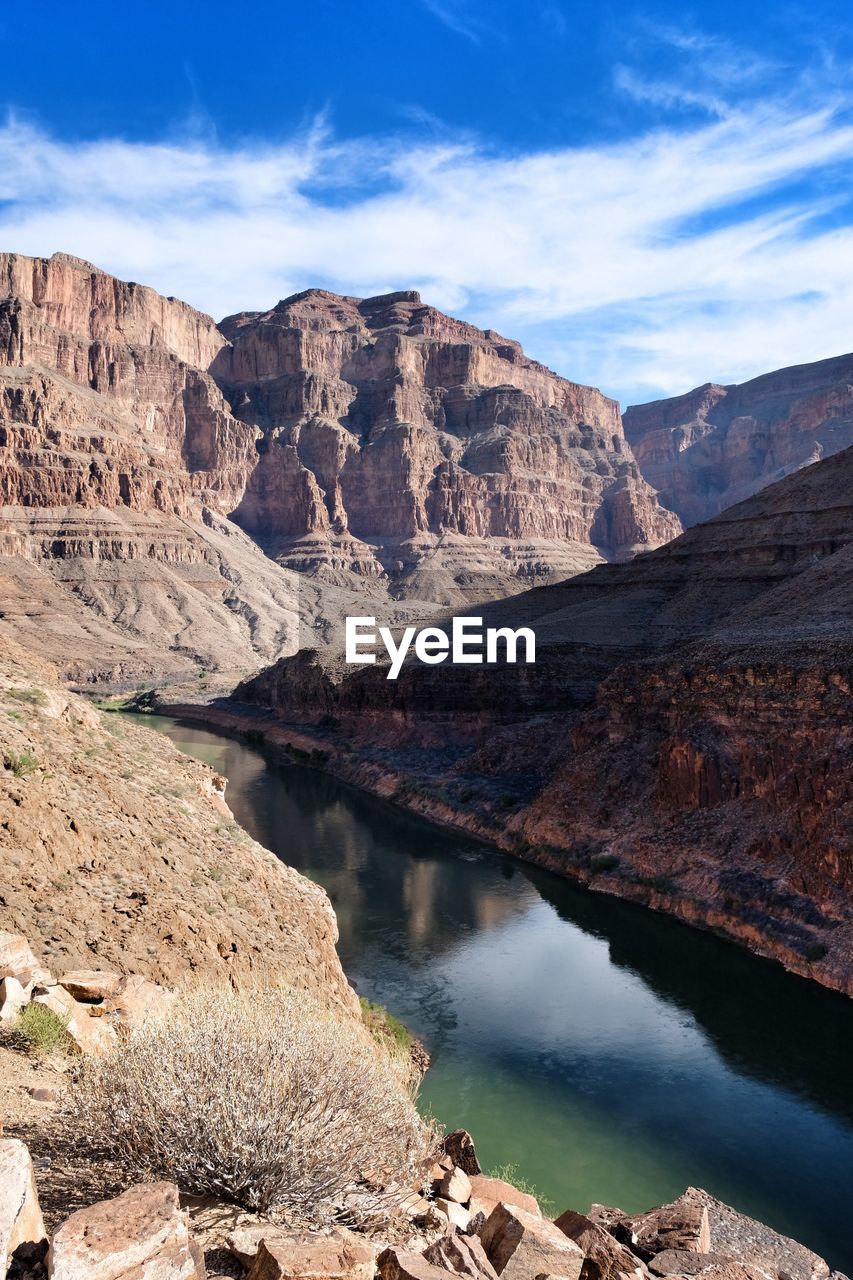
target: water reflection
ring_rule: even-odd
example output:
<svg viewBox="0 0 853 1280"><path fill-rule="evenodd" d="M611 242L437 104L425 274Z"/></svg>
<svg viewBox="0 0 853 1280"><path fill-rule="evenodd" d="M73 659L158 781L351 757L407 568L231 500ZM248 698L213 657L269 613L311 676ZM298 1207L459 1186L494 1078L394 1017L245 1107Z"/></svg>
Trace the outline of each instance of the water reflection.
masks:
<svg viewBox="0 0 853 1280"><path fill-rule="evenodd" d="M364 993L387 1004L423 1036L435 1058L423 1095L441 1120L470 1127L488 1163L513 1162L560 1207L603 1201L639 1210L697 1183L809 1243L847 1271L853 1262L848 1190L853 1172L853 1009L848 1001L799 981L733 947L632 906L579 891L565 881L416 820L320 774L268 761L253 747L183 726L161 723L179 745L212 763L229 777L228 798L237 818L255 837L327 888L338 913L342 961Z"/></svg>

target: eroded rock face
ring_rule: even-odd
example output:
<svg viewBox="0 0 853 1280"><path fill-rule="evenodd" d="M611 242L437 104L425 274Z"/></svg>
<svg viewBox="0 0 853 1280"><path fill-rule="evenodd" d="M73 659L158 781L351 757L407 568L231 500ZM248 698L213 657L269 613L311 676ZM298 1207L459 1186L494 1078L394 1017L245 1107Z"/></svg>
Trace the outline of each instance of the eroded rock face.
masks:
<svg viewBox="0 0 853 1280"><path fill-rule="evenodd" d="M175 681L201 671L250 669L303 646L336 642L343 615L363 613L370 600L390 623L402 617L395 600L415 600L419 611L516 591L664 541L679 528L643 480L622 432L617 406L595 390L567 382L525 357L517 344L443 316L409 293L362 301L314 291L287 300L265 315L242 315L217 325L187 305L63 255L41 260L0 254L0 587L6 606L0 629L38 650L77 682Z"/></svg>
<svg viewBox="0 0 853 1280"><path fill-rule="evenodd" d="M361 300L313 290L282 301L271 312L235 315L221 325L231 344L219 352L211 369L239 418L264 430L261 458L234 518L247 530L275 542L279 560L291 567L336 572L347 566L364 575L388 576L397 588L430 600L493 593L587 568L599 557L619 558L672 537L678 528L640 476L623 436L617 405L596 390L568 382L526 357L518 344L446 316L423 304L415 292Z"/></svg>
<svg viewBox="0 0 853 1280"><path fill-rule="evenodd" d="M646 480L660 493L661 501L679 515L685 527L710 518L791 472L848 447L853 441L853 354L779 370L735 386L706 384L682 396L628 408L624 416L625 431Z"/></svg>

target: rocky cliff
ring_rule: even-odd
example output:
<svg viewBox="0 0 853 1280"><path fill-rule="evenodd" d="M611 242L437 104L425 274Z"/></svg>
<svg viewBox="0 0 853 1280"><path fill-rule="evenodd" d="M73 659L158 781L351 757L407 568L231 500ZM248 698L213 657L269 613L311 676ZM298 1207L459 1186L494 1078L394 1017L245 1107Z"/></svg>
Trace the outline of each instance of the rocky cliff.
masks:
<svg viewBox="0 0 853 1280"><path fill-rule="evenodd" d="M0 631L39 649L75 681L123 684L177 679L209 670L241 671L337 633L342 615L364 612L366 597L391 620L436 607L516 591L667 540L679 527L643 480L624 438L616 405L596 391L567 382L525 357L517 344L443 316L409 293L362 301L314 291L286 300L267 314L234 316L220 326L183 303L59 253L49 260L4 254L0 263Z"/></svg>
<svg viewBox="0 0 853 1280"><path fill-rule="evenodd" d="M409 661L396 682L386 681L383 668L339 668L317 653L286 661L241 687L238 698L276 708L279 738L306 729L332 753L332 769L436 818L456 823L605 891L621 894L719 930L798 971L853 995L853 929L849 908L853 885L851 713L853 709L853 454L853 448L797 473L655 552L482 608L486 624L535 627L538 659L533 667L429 667Z"/></svg>
<svg viewBox="0 0 853 1280"><path fill-rule="evenodd" d="M526 357L517 343L442 315L410 291L362 300L312 290L285 300L268 313L232 316L220 326L230 341L217 355L210 369L240 419L263 430L260 460L234 519L271 546L280 562L297 569L389 577L393 592L446 603L519 589L532 581L568 576L604 558L618 559L671 538L679 528L642 478L625 440L617 405L596 390L568 382Z"/></svg>
<svg viewBox="0 0 853 1280"><path fill-rule="evenodd" d="M779 370L740 385L722 386L708 383L682 396L628 408L624 415L625 431L646 480L658 491L662 502L679 515L685 527L708 519L785 475L853 444L853 354Z"/></svg>

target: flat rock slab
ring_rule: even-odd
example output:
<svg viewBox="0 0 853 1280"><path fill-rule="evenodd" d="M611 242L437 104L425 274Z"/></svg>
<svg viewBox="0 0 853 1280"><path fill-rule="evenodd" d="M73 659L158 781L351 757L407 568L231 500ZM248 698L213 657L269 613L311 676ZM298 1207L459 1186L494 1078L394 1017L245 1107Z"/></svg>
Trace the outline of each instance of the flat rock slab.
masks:
<svg viewBox="0 0 853 1280"><path fill-rule="evenodd" d="M266 1237L259 1240L256 1254L246 1280L373 1280L376 1265L374 1251L365 1238L341 1228L332 1235L316 1233L280 1233L274 1235L268 1231Z"/></svg>
<svg viewBox="0 0 853 1280"><path fill-rule="evenodd" d="M618 1241L604 1228L585 1216L572 1210L568 1210L555 1220L555 1225L577 1244L585 1256L580 1280L615 1280L619 1277L633 1275L641 1278L645 1273L644 1264L626 1246Z"/></svg>
<svg viewBox="0 0 853 1280"><path fill-rule="evenodd" d="M60 977L58 982L76 1001L91 1001L102 1000L115 994L121 982L121 975L112 971L89 970L75 970Z"/></svg>
<svg viewBox="0 0 853 1280"><path fill-rule="evenodd" d="M482 1175L470 1176L471 1192L470 1207L472 1214L482 1211L487 1218L498 1203L512 1205L541 1217L540 1209L535 1197L519 1190L503 1180Z"/></svg>
<svg viewBox="0 0 853 1280"><path fill-rule="evenodd" d="M0 1276L5 1277L12 1255L23 1245L37 1245L47 1237L37 1195L32 1161L26 1144L16 1139L0 1139Z"/></svg>
<svg viewBox="0 0 853 1280"><path fill-rule="evenodd" d="M170 1182L137 1185L112 1200L103 1201L72 1214L55 1232L48 1256L48 1269L51 1280L204 1280L203 1260L198 1249L190 1239L185 1215L179 1207L177 1188Z"/></svg>
<svg viewBox="0 0 853 1280"><path fill-rule="evenodd" d="M563 1276L567 1280L579 1280L584 1260L584 1254L578 1245L553 1223L515 1206L501 1203L497 1205L480 1231L481 1242L495 1271L506 1280L530 1280L543 1275Z"/></svg>

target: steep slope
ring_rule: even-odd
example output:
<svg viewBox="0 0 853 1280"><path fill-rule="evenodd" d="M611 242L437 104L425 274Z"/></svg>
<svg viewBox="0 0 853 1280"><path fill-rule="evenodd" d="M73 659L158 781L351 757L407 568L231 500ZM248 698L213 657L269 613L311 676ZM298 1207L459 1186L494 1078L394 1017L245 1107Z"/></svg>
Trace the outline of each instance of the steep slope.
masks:
<svg viewBox="0 0 853 1280"><path fill-rule="evenodd" d="M585 570L601 558L622 558L674 536L679 527L641 478L623 434L617 405L594 389L571 384L525 356L517 343L440 314L411 291L362 300L312 290L285 300L268 313L235 315L221 325L231 344L219 352L210 368L239 418L264 430L261 458L234 519L266 543L282 564L338 577L346 573L390 578L392 593L453 604Z"/></svg>
<svg viewBox="0 0 853 1280"><path fill-rule="evenodd" d="M406 666L396 682L387 681L383 667L344 668L315 653L287 660L240 687L237 698L275 708L281 740L294 724L333 752L331 768L415 808L490 836L537 862L721 931L801 972L853 995L853 448L785 479L655 552L482 608L487 625L534 626L538 640L536 666Z"/></svg>
<svg viewBox="0 0 853 1280"><path fill-rule="evenodd" d="M647 481L659 492L662 503L679 515L685 527L710 518L783 476L853 444L853 354L778 370L740 385L722 386L708 383L682 396L627 408L624 417L625 432Z"/></svg>
<svg viewBox="0 0 853 1280"><path fill-rule="evenodd" d="M336 920L324 892L256 844L237 827L224 800L224 782L207 767L184 757L161 736L100 711L60 686L54 669L9 641L0 656L0 932L23 933L57 975L72 969L110 967L170 984L194 974L227 980L266 975L316 990L325 1000L350 1008L355 1003L335 952Z"/></svg>

